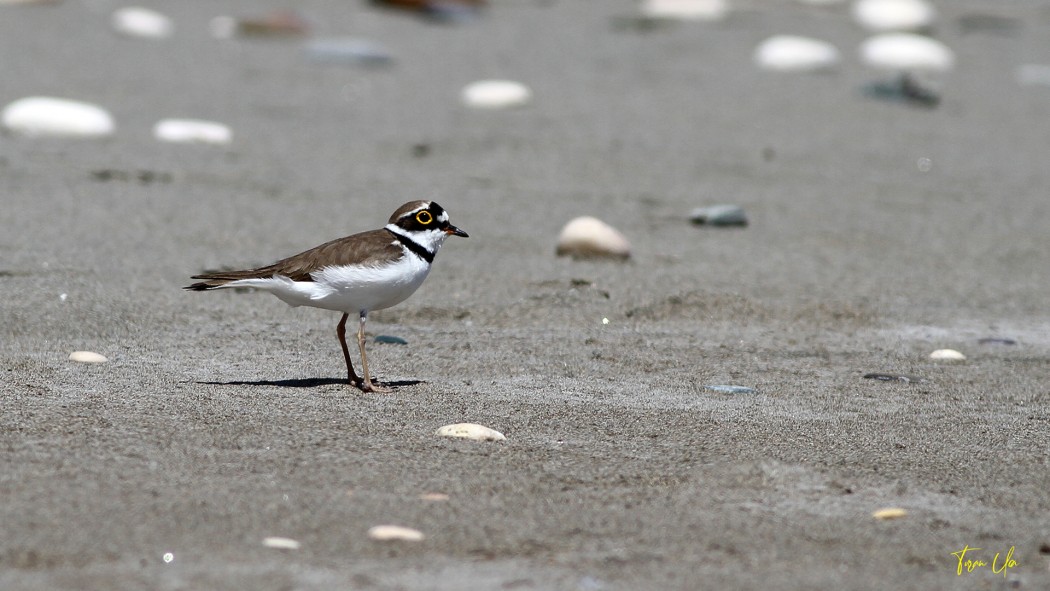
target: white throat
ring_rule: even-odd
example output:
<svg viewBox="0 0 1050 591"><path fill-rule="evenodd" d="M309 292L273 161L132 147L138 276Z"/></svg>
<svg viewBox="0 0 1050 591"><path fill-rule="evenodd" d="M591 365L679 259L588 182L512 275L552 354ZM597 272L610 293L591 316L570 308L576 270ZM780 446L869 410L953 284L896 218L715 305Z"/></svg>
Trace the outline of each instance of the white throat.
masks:
<svg viewBox="0 0 1050 591"><path fill-rule="evenodd" d="M436 254L439 249L448 235L442 230L437 229L412 232L408 232L394 224L387 224L384 228L398 235L414 242L419 245L432 254Z"/></svg>

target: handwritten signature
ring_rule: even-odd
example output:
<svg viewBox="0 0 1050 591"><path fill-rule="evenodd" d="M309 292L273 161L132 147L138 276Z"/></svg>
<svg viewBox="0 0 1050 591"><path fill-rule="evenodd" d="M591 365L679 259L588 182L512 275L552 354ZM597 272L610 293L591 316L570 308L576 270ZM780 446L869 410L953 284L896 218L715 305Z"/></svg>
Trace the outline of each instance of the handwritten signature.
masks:
<svg viewBox="0 0 1050 591"><path fill-rule="evenodd" d="M961 576L964 572L971 573L980 568L991 568L991 571L996 574L1002 574L1005 578L1009 569L1019 566L1019 563L1013 557L1015 548L1012 545L1006 553L1004 560L1000 563L1000 553L996 552L990 564L977 558L971 557L966 557L968 552L977 552L983 550L982 548L973 548L965 544L963 549L950 554L958 559L957 576Z"/></svg>

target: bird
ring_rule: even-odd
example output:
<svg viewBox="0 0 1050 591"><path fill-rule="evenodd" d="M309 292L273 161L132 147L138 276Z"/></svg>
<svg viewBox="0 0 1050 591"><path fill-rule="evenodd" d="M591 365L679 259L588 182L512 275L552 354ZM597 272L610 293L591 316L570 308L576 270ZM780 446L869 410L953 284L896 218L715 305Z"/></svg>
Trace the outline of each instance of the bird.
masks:
<svg viewBox="0 0 1050 591"><path fill-rule="evenodd" d="M190 277L201 281L182 288L191 291L210 291L220 289L249 287L269 292L289 305L314 307L343 313L336 330L345 360L349 384L366 392L389 392L390 388L372 381L365 349L365 327L369 312L389 308L404 301L420 287L430 272L434 258L446 238L450 236L468 237L468 233L450 223L448 213L435 201L415 200L404 204L393 213L384 227L355 234L330 241L267 266L247 270L207 272ZM363 373L360 377L354 370L345 336L346 323L351 313L359 316L357 338Z"/></svg>

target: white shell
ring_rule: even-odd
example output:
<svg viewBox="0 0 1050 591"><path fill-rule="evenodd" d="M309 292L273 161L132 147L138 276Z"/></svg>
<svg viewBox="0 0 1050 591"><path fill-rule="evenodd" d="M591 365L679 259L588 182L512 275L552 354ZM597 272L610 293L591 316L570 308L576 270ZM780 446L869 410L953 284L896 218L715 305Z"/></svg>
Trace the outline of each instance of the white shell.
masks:
<svg viewBox="0 0 1050 591"><path fill-rule="evenodd" d="M295 550L301 548L301 543L298 541L293 539L281 537L267 537L263 539L263 545L270 548Z"/></svg>
<svg viewBox="0 0 1050 591"><path fill-rule="evenodd" d="M946 45L928 37L906 33L891 33L871 37L861 45L861 58L867 65L883 69L903 72L912 71L941 72L951 70L954 65L954 53Z"/></svg>
<svg viewBox="0 0 1050 591"><path fill-rule="evenodd" d="M111 24L115 31L128 36L159 39L171 36L174 29L172 22L167 16L150 9L139 7L127 7L116 10L111 17Z"/></svg>
<svg viewBox="0 0 1050 591"><path fill-rule="evenodd" d="M764 69L780 71L813 71L833 68L841 59L838 50L832 45L823 41L805 37L789 35L777 35L764 40L756 49L753 57L755 64Z"/></svg>
<svg viewBox="0 0 1050 591"><path fill-rule="evenodd" d="M232 133L229 127L221 123L203 120L185 119L165 119L156 123L153 129L153 135L157 140L169 142L186 143L229 144L232 139Z"/></svg>
<svg viewBox="0 0 1050 591"><path fill-rule="evenodd" d="M853 18L861 26L871 31L878 32L901 31L915 31L927 29L932 26L936 18L936 12L932 6L923 0L858 0L853 6Z"/></svg>
<svg viewBox="0 0 1050 591"><path fill-rule="evenodd" d="M966 359L965 355L957 350L949 349L939 349L930 353L929 358L936 360L961 361Z"/></svg>
<svg viewBox="0 0 1050 591"><path fill-rule="evenodd" d="M368 530L368 536L373 539L383 541L422 541L424 537L423 533L418 530L406 527L394 525L379 525L373 527Z"/></svg>
<svg viewBox="0 0 1050 591"><path fill-rule="evenodd" d="M897 507L890 507L876 510L872 515L875 520L887 520L903 518L908 514L905 509Z"/></svg>
<svg viewBox="0 0 1050 591"><path fill-rule="evenodd" d="M486 109L500 109L523 106L531 101L532 95L530 89L521 83L509 80L482 80L467 85L461 92L461 98L464 104L470 107Z"/></svg>
<svg viewBox="0 0 1050 591"><path fill-rule="evenodd" d="M629 258L630 254L630 244L624 236L618 231L602 221L590 216L574 218L563 228L559 237L556 252L559 256L568 255L579 258L600 257Z"/></svg>
<svg viewBox="0 0 1050 591"><path fill-rule="evenodd" d="M449 437L464 438L481 441L502 441L507 438L500 432L478 424L470 423L460 423L441 426L435 433L440 436Z"/></svg>
<svg viewBox="0 0 1050 591"><path fill-rule="evenodd" d="M730 9L726 0L643 0L640 10L643 17L663 19L694 20L714 21L724 19Z"/></svg>
<svg viewBox="0 0 1050 591"><path fill-rule="evenodd" d="M104 363L108 361L106 357L97 353L89 351L74 351L69 355L69 360L82 363Z"/></svg>
<svg viewBox="0 0 1050 591"><path fill-rule="evenodd" d="M111 115L100 107L89 103L53 97L26 97L15 101L6 106L0 116L0 120L5 128L13 132L32 137L50 136L61 137L96 137L109 136L114 132L115 126Z"/></svg>

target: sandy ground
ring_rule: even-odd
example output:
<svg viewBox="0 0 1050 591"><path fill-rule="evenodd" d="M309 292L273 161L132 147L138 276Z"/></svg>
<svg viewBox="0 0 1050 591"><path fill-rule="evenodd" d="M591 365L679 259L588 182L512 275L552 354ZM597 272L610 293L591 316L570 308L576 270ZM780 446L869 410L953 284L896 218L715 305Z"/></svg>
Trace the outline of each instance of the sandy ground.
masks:
<svg viewBox="0 0 1050 591"><path fill-rule="evenodd" d="M872 97L866 89L891 77L862 67L855 52L864 37L843 7L818 9L782 2L740 2L728 21L640 30L621 26L631 2L497 0L480 22L444 27L356 2L301 2L319 37L355 36L383 43L397 58L390 68L311 64L299 40L214 40L206 25L217 14L256 15L282 4L256 1L153 3L176 20L176 34L159 42L117 37L107 25L114 1L67 1L51 6L0 7L1 103L44 93L107 106L119 124L115 136L101 142L0 137L0 500L0 589L571 589L1050 589L1050 342L1049 89L1017 84L1017 65L1050 62L1050 6L1032 1L943 3L937 35L957 51L958 63L935 110ZM379 378L401 384L392 395L367 395L345 387L333 312L290 308L264 293L185 293L189 276L206 268L263 264L342 235L379 226L398 205L413 198L435 198L472 237L447 241L424 288L402 306L372 315L370 333L401 336L409 345L369 345ZM814 35L837 44L845 58L834 74L785 75L759 71L750 61L756 43L776 32ZM635 246L630 263L576 262L552 254L560 226L585 213L619 227ZM458 92L469 81L497 77L523 81L536 93L530 107L480 113L459 105ZM154 121L175 116L222 120L236 133L228 148L163 144L150 137ZM736 202L753 222L745 229L704 229L687 223L692 207ZM504 444L436 438L436 427L467 420L505 432ZM417 528L427 537L420 543L380 543L366 537L370 526L389 523ZM85 366L67 360L72 350L98 351L110 362ZM969 359L952 365L927 359L938 348L960 349ZM918 376L917 384L863 379L869 371ZM989 564L957 576L959 550ZM298 551L263 547L268 535L299 540ZM750 386L755 394L727 394L704 389L710 383ZM871 513L887 506L908 510L903 519L878 522ZM1014 345L979 343L987 337L1013 339Z"/></svg>

